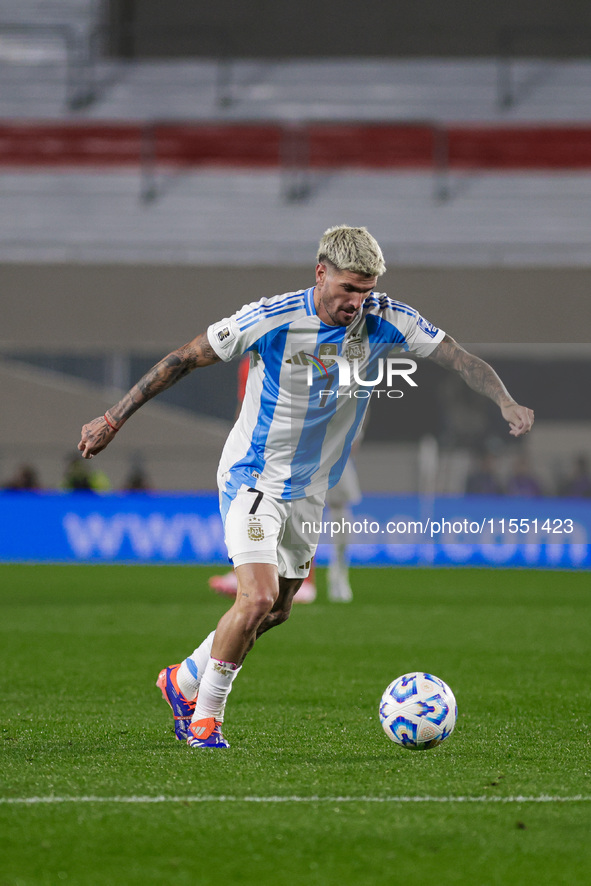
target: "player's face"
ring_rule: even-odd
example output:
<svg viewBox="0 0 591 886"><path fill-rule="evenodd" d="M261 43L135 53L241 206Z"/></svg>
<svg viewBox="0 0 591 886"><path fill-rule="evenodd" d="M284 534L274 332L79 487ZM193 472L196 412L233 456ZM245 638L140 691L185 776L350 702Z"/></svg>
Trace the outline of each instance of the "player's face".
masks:
<svg viewBox="0 0 591 886"><path fill-rule="evenodd" d="M351 271L340 271L327 264L317 264L316 269L316 283L314 297L317 314L323 322L329 325L348 326L358 313L364 300L377 284L377 276L371 277Z"/></svg>

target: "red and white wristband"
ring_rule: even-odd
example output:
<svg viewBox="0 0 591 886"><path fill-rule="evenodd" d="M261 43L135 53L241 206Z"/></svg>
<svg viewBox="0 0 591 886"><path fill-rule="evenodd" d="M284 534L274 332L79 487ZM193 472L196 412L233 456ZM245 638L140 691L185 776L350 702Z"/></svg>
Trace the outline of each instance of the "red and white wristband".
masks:
<svg viewBox="0 0 591 886"><path fill-rule="evenodd" d="M118 429L107 416L106 412L103 417L108 426L115 432L119 431L118 430Z"/></svg>

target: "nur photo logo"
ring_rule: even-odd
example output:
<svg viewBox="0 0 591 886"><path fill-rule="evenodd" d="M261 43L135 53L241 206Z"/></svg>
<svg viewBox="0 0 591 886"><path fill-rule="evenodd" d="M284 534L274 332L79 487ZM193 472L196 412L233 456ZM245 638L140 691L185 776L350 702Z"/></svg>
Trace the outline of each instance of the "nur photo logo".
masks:
<svg viewBox="0 0 591 886"><path fill-rule="evenodd" d="M367 399L373 395L379 397L384 395L394 399L399 399L404 395L404 391L394 388L394 384L402 381L411 387L419 387L412 376L418 368L417 362L411 358L401 357L380 357L370 362L357 356L350 360L326 350L319 356L306 352L299 352L287 361L290 363L306 367L306 383L308 387L316 387L319 381L325 381L325 387L318 391L321 406L325 405L331 397L341 397ZM376 387L383 384L383 388Z"/></svg>

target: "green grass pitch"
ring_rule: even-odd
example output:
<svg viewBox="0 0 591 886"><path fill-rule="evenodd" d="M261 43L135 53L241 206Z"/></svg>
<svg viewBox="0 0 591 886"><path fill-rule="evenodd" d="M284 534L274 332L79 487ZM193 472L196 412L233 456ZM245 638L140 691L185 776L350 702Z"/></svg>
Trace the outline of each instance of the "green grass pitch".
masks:
<svg viewBox="0 0 591 886"><path fill-rule="evenodd" d="M210 592L205 581L214 570L197 567L0 566L2 677L2 751L0 803L0 886L200 884L259 886L427 883L485 886L492 884L589 884L591 866L590 737L591 703L589 664L591 587L588 573L487 570L354 569L354 603L328 604L320 569L318 602L295 608L290 621L263 637L245 664L230 699L224 732L233 747L225 751L194 751L174 740L171 715L154 684L160 668L187 655L215 625L228 603ZM451 684L460 710L456 731L443 746L427 752L409 752L387 741L377 718L378 698L391 679L411 670L428 670ZM163 802L123 802L161 796ZM54 802L21 802L30 797Z"/></svg>

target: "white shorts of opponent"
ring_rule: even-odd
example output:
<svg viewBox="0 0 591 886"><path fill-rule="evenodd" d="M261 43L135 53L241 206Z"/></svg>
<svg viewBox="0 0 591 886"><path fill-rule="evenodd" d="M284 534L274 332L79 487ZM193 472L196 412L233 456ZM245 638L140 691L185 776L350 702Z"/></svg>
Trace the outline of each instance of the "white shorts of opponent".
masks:
<svg viewBox="0 0 591 886"><path fill-rule="evenodd" d="M349 459L346 464L341 477L337 484L326 493L326 504L332 509L344 507L357 504L361 501L362 496L359 481L353 461Z"/></svg>

